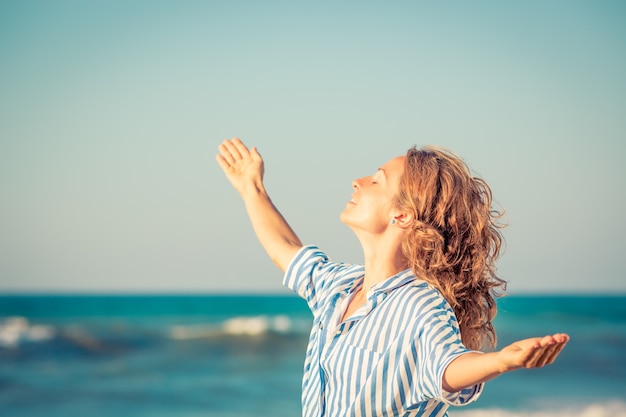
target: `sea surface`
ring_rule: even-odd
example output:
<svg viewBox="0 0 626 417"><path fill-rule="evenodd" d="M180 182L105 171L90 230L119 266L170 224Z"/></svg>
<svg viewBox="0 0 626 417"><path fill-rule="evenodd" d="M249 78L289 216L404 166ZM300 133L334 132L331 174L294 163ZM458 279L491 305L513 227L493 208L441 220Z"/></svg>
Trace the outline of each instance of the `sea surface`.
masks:
<svg viewBox="0 0 626 417"><path fill-rule="evenodd" d="M70 417L74 416L107 417L213 416L218 417L296 417L300 415L300 388L303 363L311 316L304 302L295 296L149 295L0 295L0 415L15 417ZM450 409L450 417L617 417L626 417L626 296L509 296L499 301L499 312L496 323L500 347L516 339L557 332L568 332L572 339L555 364L538 370L520 370L489 382L479 400L470 406Z"/></svg>

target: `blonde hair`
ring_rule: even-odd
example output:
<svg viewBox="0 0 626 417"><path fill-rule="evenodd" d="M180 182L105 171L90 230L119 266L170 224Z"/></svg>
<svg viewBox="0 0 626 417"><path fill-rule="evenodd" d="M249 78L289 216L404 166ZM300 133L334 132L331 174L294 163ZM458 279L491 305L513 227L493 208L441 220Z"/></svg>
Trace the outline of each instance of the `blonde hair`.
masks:
<svg viewBox="0 0 626 417"><path fill-rule="evenodd" d="M402 243L402 250L415 274L437 288L442 293L453 309L459 324L462 340L466 347L475 350L495 347L497 338L492 322L497 310L495 300L506 288L506 282L496 275L495 262L499 256L503 240L500 230L504 225L497 223L504 213L492 209L492 191L484 180L473 176L463 160L447 149L428 145L420 149L413 147L406 154L404 171L399 194L396 203L398 207L412 214L414 219L412 227Z"/></svg>

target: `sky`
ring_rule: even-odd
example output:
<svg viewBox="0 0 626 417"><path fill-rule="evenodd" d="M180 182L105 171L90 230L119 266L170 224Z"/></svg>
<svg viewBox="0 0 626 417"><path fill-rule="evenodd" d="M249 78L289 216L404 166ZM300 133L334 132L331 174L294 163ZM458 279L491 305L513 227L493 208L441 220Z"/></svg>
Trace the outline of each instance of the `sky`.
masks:
<svg viewBox="0 0 626 417"><path fill-rule="evenodd" d="M265 161L265 182L272 199L305 243L319 245L335 261L362 263L360 244L338 216L350 197L352 179L373 173L380 165L415 145L437 144L453 150L491 186L497 207L506 211L505 250L498 265L511 293L626 293L626 281L623 267L626 200L626 4L620 1L393 1L119 1L0 1L0 292L282 293L282 273L267 259L251 228L242 203L214 160L218 145L224 138L241 137L248 146L257 146Z"/></svg>

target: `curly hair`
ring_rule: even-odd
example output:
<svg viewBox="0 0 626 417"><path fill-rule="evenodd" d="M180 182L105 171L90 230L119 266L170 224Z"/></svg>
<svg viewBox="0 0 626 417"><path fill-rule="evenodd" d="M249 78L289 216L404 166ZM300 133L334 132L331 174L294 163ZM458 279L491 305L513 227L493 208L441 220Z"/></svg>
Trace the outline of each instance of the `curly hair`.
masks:
<svg viewBox="0 0 626 417"><path fill-rule="evenodd" d="M507 283L496 275L495 263L499 255L503 240L500 230L505 225L498 223L504 214L492 208L492 191L484 180L473 176L463 160L447 149L433 146L427 146L419 149L413 147L406 153L404 170L396 205L413 215L412 228L402 242L402 250L415 274L437 288L442 293L453 309L459 324L462 340L466 347L475 350L495 347L497 338L492 322L497 312L495 299L503 294Z"/></svg>

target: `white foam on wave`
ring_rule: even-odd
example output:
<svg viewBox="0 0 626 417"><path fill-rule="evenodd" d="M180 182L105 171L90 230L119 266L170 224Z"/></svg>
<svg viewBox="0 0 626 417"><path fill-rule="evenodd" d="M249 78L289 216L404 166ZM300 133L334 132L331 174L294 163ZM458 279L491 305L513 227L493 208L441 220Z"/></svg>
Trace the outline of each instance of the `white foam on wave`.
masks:
<svg viewBox="0 0 626 417"><path fill-rule="evenodd" d="M263 316L244 316L234 317L226 320L218 326L206 324L186 325L178 325L170 328L170 336L174 339L181 340L216 337L222 335L247 336L258 336L266 334L270 332L279 333L288 333L294 329L292 320L285 315L269 316L261 315Z"/></svg>
<svg viewBox="0 0 626 417"><path fill-rule="evenodd" d="M255 336L264 334L270 331L285 333L291 329L291 320L286 316L280 315L273 317L264 316L242 317L237 317L226 320L223 324L223 329L225 333L233 335L242 335Z"/></svg>
<svg viewBox="0 0 626 417"><path fill-rule="evenodd" d="M465 411L457 410L449 411L450 417L626 417L626 403L620 400L617 400L604 403L597 403L578 406L573 405L553 410L519 411L514 411L498 409L480 409Z"/></svg>
<svg viewBox="0 0 626 417"><path fill-rule="evenodd" d="M0 322L0 347L13 348L24 342L36 342L48 340L55 336L55 331L52 326L42 325L33 325L24 317L9 317L1 321Z"/></svg>
<svg viewBox="0 0 626 417"><path fill-rule="evenodd" d="M184 340L205 338L209 338L215 336L220 333L211 326L203 325L177 325L171 327L170 332L170 337L177 340Z"/></svg>

